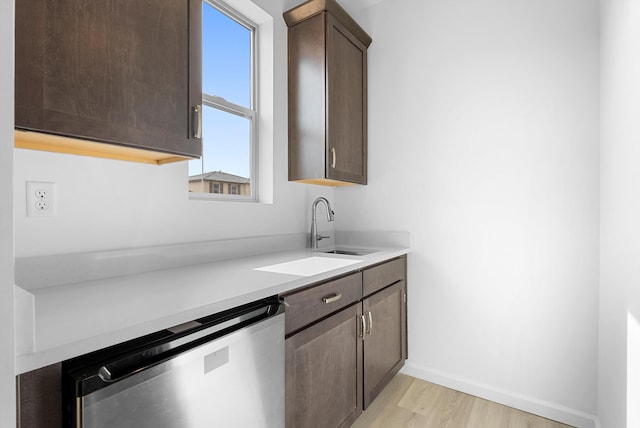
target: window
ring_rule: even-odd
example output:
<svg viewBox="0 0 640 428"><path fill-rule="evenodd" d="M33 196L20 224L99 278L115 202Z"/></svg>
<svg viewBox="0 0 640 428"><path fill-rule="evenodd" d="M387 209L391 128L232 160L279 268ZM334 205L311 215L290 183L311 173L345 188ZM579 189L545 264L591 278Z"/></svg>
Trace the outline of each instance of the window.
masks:
<svg viewBox="0 0 640 428"><path fill-rule="evenodd" d="M257 200L257 117L256 103L257 83L255 69L257 56L256 51L257 26L225 4L216 0L203 0L202 22L202 62L203 66L202 81L202 127L203 157L189 162L189 187L192 197L203 199L226 199ZM212 184L213 179L219 182Z"/></svg>

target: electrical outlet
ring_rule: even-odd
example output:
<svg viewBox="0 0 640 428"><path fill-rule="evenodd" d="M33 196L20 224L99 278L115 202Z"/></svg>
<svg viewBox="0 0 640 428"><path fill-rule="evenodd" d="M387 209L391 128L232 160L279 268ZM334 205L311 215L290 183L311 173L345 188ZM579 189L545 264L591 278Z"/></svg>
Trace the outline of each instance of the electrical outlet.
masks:
<svg viewBox="0 0 640 428"><path fill-rule="evenodd" d="M55 215L55 183L49 182L26 182L26 193L27 215L29 217L50 217Z"/></svg>

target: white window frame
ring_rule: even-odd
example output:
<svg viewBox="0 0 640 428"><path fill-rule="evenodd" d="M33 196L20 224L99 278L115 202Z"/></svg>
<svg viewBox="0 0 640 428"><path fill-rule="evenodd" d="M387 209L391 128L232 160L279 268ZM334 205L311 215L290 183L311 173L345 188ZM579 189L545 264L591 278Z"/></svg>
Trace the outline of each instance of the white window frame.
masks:
<svg viewBox="0 0 640 428"><path fill-rule="evenodd" d="M258 96L259 92L258 83L259 79L258 72L258 30L259 26L227 4L218 0L201 0L208 4L246 28L251 31L251 59L250 66L251 70L250 89L251 99L249 108L236 104L218 96L202 93L202 106L206 106L250 120L250 195L234 195L222 193L217 194L200 192L189 192L189 199L202 200L253 202L259 202L258 190L259 186L258 180L259 174L258 168L259 162L259 114L257 108L259 104ZM204 175L204 160L203 158L201 171Z"/></svg>

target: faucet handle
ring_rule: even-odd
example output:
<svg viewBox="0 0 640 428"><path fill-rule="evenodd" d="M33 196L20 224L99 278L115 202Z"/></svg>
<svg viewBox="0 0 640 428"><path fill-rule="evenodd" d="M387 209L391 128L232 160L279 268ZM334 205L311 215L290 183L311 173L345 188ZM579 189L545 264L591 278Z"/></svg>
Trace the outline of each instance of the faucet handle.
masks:
<svg viewBox="0 0 640 428"><path fill-rule="evenodd" d="M319 241L323 239L331 238L331 236L326 236L318 234L316 234L316 240Z"/></svg>

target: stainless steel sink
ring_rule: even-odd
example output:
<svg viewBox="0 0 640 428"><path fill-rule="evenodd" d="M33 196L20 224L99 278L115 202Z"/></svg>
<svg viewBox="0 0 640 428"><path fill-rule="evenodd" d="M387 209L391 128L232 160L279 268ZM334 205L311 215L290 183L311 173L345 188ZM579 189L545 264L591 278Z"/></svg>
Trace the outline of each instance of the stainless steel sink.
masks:
<svg viewBox="0 0 640 428"><path fill-rule="evenodd" d="M369 250L357 249L345 249L338 248L329 251L325 251L325 253L330 254L350 255L357 256L361 256L373 253L374 251Z"/></svg>

